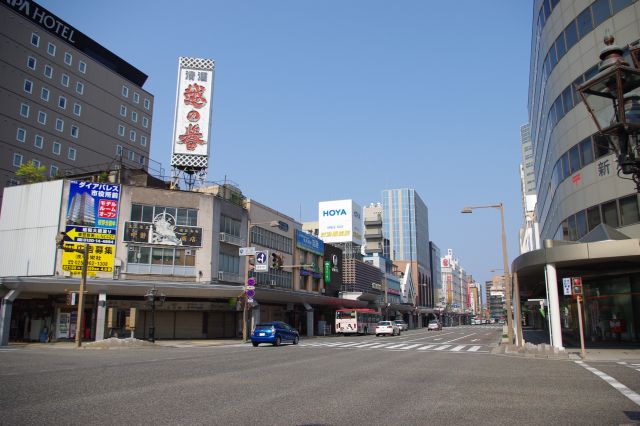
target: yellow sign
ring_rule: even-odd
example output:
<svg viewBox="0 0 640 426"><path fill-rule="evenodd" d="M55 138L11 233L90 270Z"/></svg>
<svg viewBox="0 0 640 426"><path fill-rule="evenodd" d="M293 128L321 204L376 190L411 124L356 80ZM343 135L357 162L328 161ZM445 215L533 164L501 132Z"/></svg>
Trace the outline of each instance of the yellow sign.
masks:
<svg viewBox="0 0 640 426"><path fill-rule="evenodd" d="M89 275L95 275L96 272L113 272L113 268L115 255L115 246L111 245L104 245L90 244L88 257L87 270ZM62 269L73 274L82 274L84 244L78 243L65 242L62 259Z"/></svg>

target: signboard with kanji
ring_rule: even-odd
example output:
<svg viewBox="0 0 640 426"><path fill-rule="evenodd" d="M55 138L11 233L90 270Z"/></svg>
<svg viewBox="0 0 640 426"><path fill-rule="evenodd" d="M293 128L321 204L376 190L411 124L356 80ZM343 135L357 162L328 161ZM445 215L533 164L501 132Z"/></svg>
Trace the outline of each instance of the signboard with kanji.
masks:
<svg viewBox="0 0 640 426"><path fill-rule="evenodd" d="M155 244L202 247L202 228L187 226L173 225L173 218L169 217L164 220L156 221L154 223L138 222L125 222L125 231L123 241L128 242ZM163 238L159 238L160 231L164 231ZM161 229L161 224L167 225Z"/></svg>
<svg viewBox="0 0 640 426"><path fill-rule="evenodd" d="M96 272L113 272L113 268L115 253L115 246L109 245L100 245L90 244L87 268L88 275L95 275ZM71 243L65 242L62 254L62 269L73 274L81 274L82 270L84 244L76 243Z"/></svg>

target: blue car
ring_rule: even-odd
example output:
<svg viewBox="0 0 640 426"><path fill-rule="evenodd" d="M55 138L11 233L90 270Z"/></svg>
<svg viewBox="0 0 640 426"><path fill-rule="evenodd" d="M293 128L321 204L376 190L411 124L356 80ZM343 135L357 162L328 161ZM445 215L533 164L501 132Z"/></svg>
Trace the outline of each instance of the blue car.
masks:
<svg viewBox="0 0 640 426"><path fill-rule="evenodd" d="M284 322L278 321L274 322L263 323L257 324L251 336L251 340L254 347L256 347L261 343L269 343L275 346L279 346L283 341L291 341L294 345L299 343L299 335L298 331Z"/></svg>

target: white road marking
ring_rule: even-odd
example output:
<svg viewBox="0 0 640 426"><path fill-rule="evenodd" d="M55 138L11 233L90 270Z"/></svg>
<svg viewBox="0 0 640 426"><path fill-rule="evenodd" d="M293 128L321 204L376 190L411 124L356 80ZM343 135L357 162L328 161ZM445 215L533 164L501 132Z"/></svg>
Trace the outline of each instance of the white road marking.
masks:
<svg viewBox="0 0 640 426"><path fill-rule="evenodd" d="M435 346L436 345L428 345L421 347L416 350L426 350L431 348Z"/></svg>
<svg viewBox="0 0 640 426"><path fill-rule="evenodd" d="M467 345L460 345L455 347L450 351L459 351Z"/></svg>
<svg viewBox="0 0 640 426"><path fill-rule="evenodd" d="M602 379L625 396L633 402L640 406L640 395L627 387L612 377L594 368L589 366L582 361L573 361L577 364L581 366L596 375Z"/></svg>
<svg viewBox="0 0 640 426"><path fill-rule="evenodd" d="M374 345L376 346L371 346L370 349L377 348L381 348L386 346L392 343L383 343L385 344Z"/></svg>
<svg viewBox="0 0 640 426"><path fill-rule="evenodd" d="M357 346L353 346L356 348L363 348L377 344L375 343L368 343L366 344L361 345Z"/></svg>
<svg viewBox="0 0 640 426"><path fill-rule="evenodd" d="M472 346L472 347L467 350L467 351L471 352L475 352L479 350L482 347L480 346Z"/></svg>
<svg viewBox="0 0 640 426"><path fill-rule="evenodd" d="M475 342L479 340L480 339L472 339L471 342Z"/></svg>
<svg viewBox="0 0 640 426"><path fill-rule="evenodd" d="M442 338L441 338L436 338L432 340L437 341L442 340Z"/></svg>
<svg viewBox="0 0 640 426"><path fill-rule="evenodd" d="M353 343L348 343L340 346L340 348L348 347L358 345L360 344L360 342L357 342Z"/></svg>
<svg viewBox="0 0 640 426"><path fill-rule="evenodd" d="M434 349L435 350L439 350L437 351L443 350L451 346L452 345L443 345L441 346L440 346Z"/></svg>
<svg viewBox="0 0 640 426"><path fill-rule="evenodd" d="M420 346L420 344L414 344L412 345L407 346L401 349L405 350L412 349L416 347Z"/></svg>
<svg viewBox="0 0 640 426"><path fill-rule="evenodd" d="M400 348L404 346L406 346L406 344L399 344L395 345L386 347L386 349L393 349Z"/></svg>

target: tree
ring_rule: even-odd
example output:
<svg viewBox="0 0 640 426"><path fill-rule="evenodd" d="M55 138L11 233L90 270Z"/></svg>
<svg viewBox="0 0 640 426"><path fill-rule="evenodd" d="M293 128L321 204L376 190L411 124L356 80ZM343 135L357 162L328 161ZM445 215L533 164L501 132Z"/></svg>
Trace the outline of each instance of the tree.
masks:
<svg viewBox="0 0 640 426"><path fill-rule="evenodd" d="M16 176L24 179L25 183L35 183L44 181L46 179L45 175L46 169L44 166L38 166L32 161L30 161L21 165L16 172Z"/></svg>

